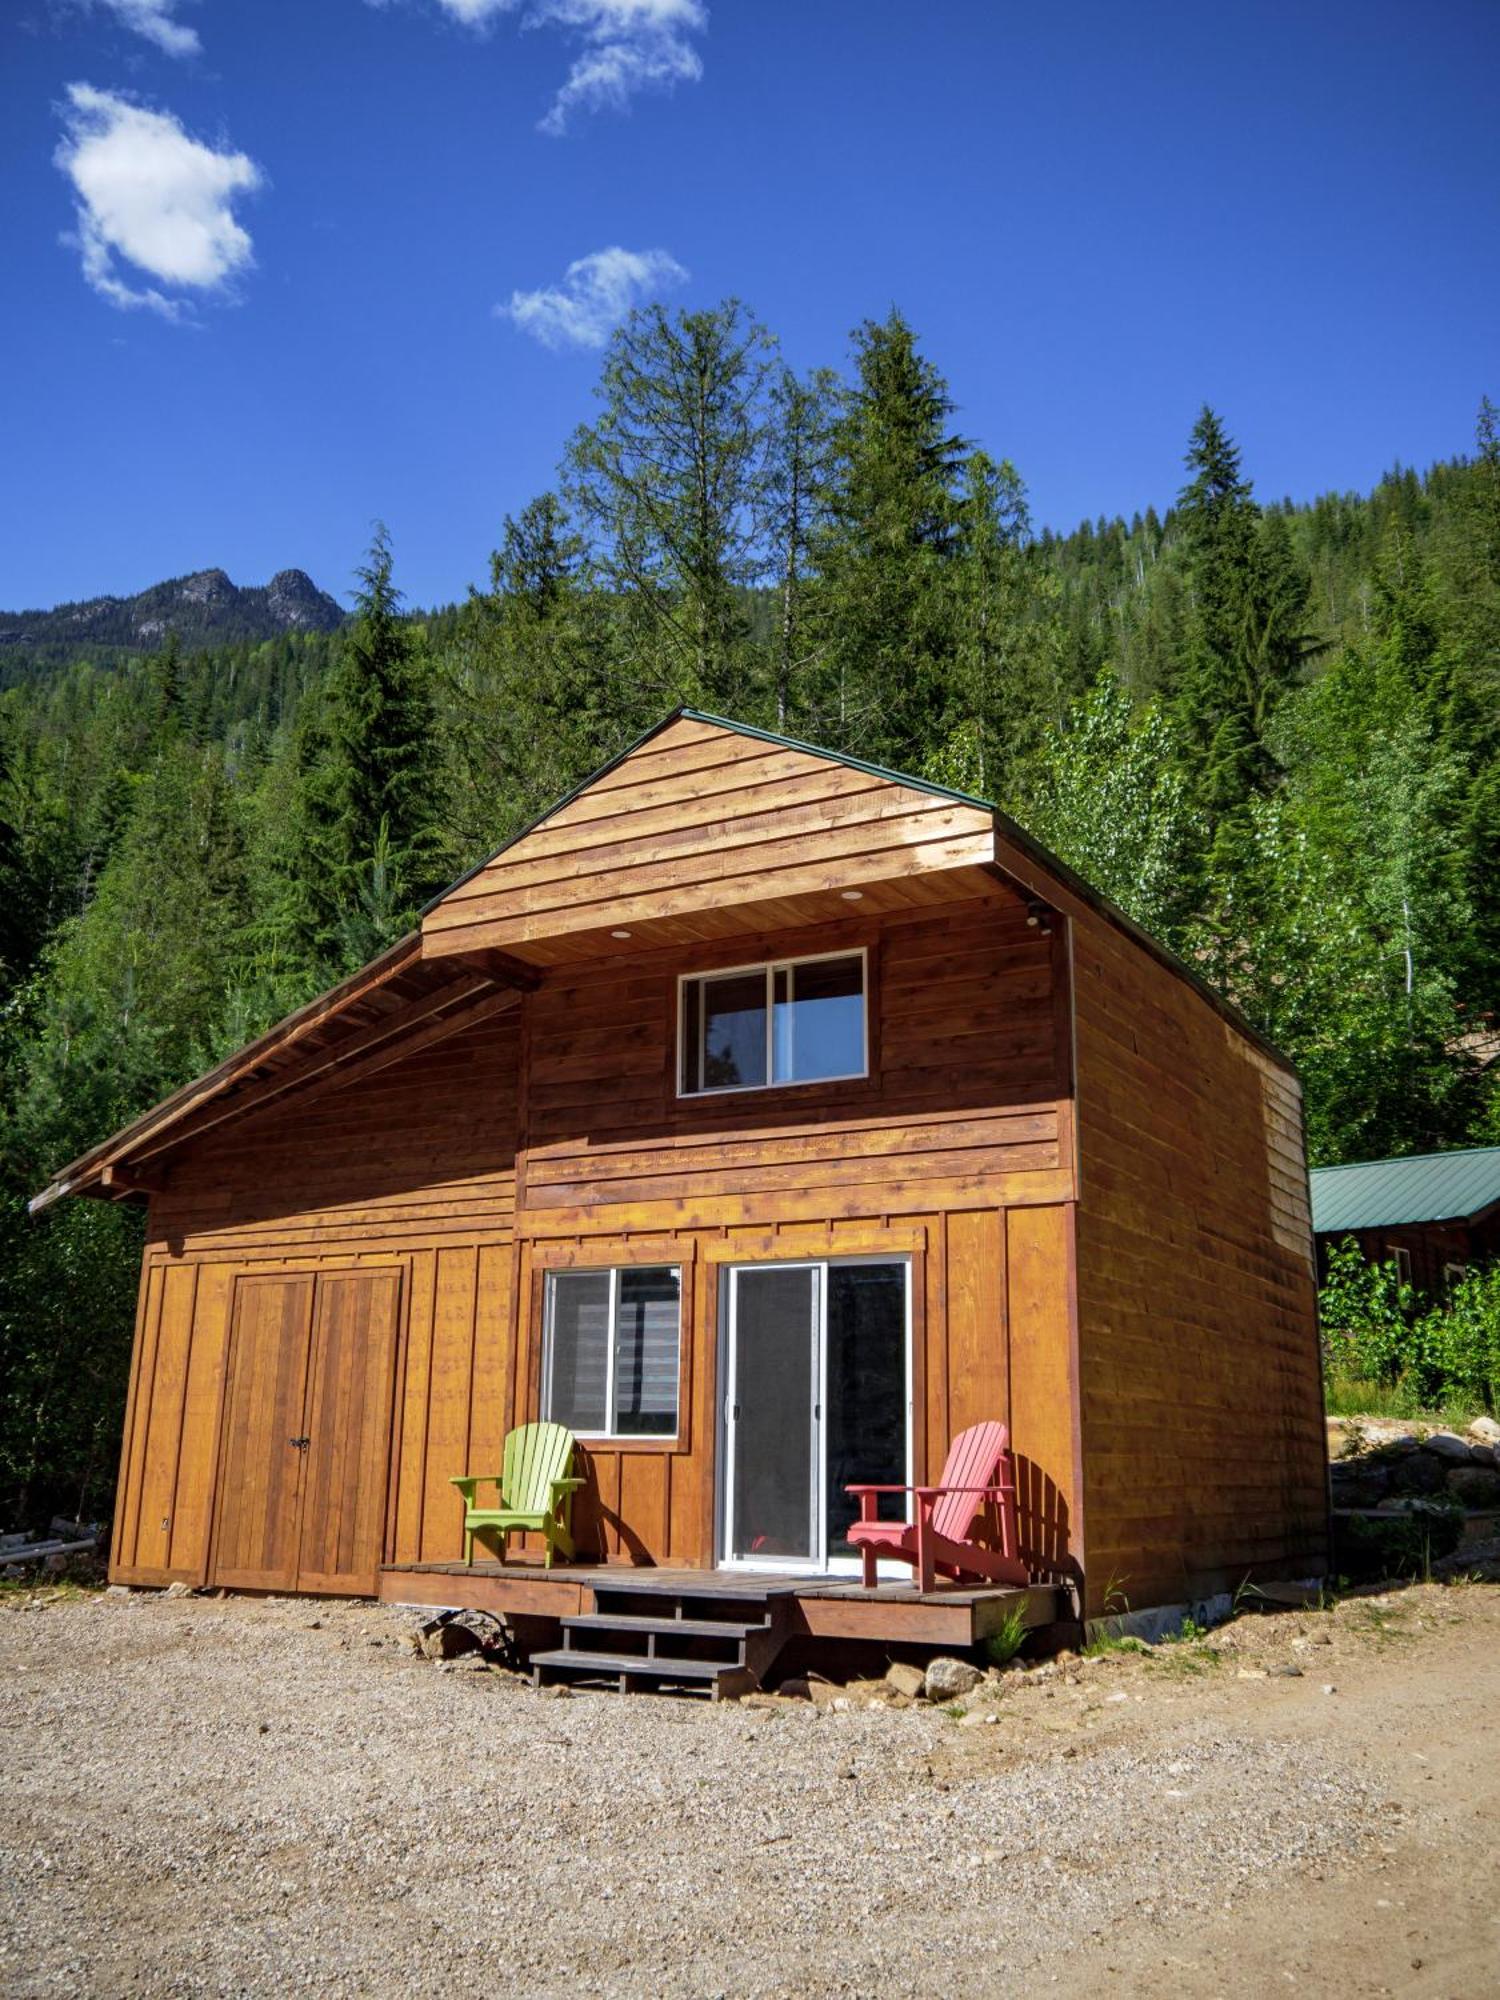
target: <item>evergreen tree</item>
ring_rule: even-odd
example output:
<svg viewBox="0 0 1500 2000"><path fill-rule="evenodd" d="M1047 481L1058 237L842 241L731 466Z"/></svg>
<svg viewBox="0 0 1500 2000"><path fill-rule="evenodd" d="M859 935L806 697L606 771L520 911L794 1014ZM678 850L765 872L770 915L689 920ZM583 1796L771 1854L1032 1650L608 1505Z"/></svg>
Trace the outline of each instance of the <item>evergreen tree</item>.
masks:
<svg viewBox="0 0 1500 2000"><path fill-rule="evenodd" d="M710 310L669 315L661 306L637 311L614 333L598 390L603 409L597 421L576 433L566 456L564 494L590 536L601 585L621 596L631 667L659 709L687 700L731 713L747 685L746 626L739 593L765 575L767 406L774 342L737 300Z"/></svg>
<svg viewBox="0 0 1500 2000"><path fill-rule="evenodd" d="M954 639L948 571L958 540L960 463L965 443L949 428L954 409L945 381L920 351L911 328L894 310L884 323L867 322L854 333L855 380L838 423L828 524L815 545L820 577L814 599L815 627L828 683L817 722L821 740L879 761L916 768L943 734Z"/></svg>
<svg viewBox="0 0 1500 2000"><path fill-rule="evenodd" d="M770 651L774 722L779 732L803 725L803 712L817 707L817 690L804 684L815 679L817 656L807 637L807 601L816 548L827 526L836 419L836 381L830 370L818 370L804 380L783 369L772 390L767 487L767 526L773 555L777 611L775 636Z"/></svg>
<svg viewBox="0 0 1500 2000"><path fill-rule="evenodd" d="M656 719L619 661L618 622L608 597L592 584L583 540L558 497L549 492L505 522L501 547L492 555L489 591L471 593L447 656L442 682L443 731L449 775L449 818L459 854L466 863L485 856Z"/></svg>
<svg viewBox="0 0 1500 2000"><path fill-rule="evenodd" d="M441 793L430 669L421 632L401 612L388 533L378 524L367 560L357 572L356 612L320 705L307 719L301 747L308 828L306 890L320 945L336 968L350 968L401 933L424 901L442 885L448 871L438 824ZM350 912L367 912L367 921L351 923Z"/></svg>

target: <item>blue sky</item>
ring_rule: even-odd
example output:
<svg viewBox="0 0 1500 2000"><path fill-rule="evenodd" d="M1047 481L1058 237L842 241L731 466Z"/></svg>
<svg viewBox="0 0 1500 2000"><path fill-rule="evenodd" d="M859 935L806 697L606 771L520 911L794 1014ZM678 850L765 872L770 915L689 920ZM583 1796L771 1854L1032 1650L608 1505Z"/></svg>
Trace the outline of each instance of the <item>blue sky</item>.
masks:
<svg viewBox="0 0 1500 2000"><path fill-rule="evenodd" d="M999 0L150 0L8 0L0 27L0 172L8 309L0 322L1 604L9 609L116 591L213 564L248 583L295 564L341 594L378 515L392 528L399 580L416 603L449 601L482 576L503 517L548 484L565 437L590 412L599 350L566 342L631 295L699 305L738 293L777 334L793 366L844 362L851 326L898 304L952 384L965 433L1018 463L1044 524L1171 501L1188 428L1205 398L1224 413L1263 497L1367 487L1395 460L1421 465L1468 448L1480 394L1500 397L1500 123L1492 103L1500 28L1496 0L1179 4L1046 6ZM583 309L542 298L507 318L495 307L562 286L568 266L617 247L632 257L583 268Z"/></svg>

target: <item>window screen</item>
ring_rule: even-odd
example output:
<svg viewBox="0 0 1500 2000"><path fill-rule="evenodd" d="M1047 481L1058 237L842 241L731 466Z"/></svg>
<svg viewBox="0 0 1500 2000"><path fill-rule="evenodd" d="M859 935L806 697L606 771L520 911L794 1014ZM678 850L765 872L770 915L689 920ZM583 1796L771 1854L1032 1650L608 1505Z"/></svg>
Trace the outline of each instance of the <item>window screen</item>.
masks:
<svg viewBox="0 0 1500 2000"><path fill-rule="evenodd" d="M672 1266L549 1274L547 1282L547 1360L544 1375L544 1416L586 1436L675 1436L677 1426L680 1325L680 1271Z"/></svg>

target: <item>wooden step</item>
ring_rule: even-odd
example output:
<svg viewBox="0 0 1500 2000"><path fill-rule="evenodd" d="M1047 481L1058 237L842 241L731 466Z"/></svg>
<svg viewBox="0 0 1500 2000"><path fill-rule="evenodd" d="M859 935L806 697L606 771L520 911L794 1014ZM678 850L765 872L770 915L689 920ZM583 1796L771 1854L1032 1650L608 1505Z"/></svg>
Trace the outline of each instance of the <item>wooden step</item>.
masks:
<svg viewBox="0 0 1500 2000"><path fill-rule="evenodd" d="M674 1617L658 1614L653 1616L594 1612L565 1616L559 1621L564 1629L588 1632L621 1632L725 1639L738 1642L767 1629L769 1620L746 1622Z"/></svg>
<svg viewBox="0 0 1500 2000"><path fill-rule="evenodd" d="M542 1686L552 1674L614 1679L622 1692L641 1682L690 1686L717 1698L750 1690L757 1684L753 1671L738 1664L687 1659L649 1658L642 1655L552 1649L531 1654L534 1685Z"/></svg>

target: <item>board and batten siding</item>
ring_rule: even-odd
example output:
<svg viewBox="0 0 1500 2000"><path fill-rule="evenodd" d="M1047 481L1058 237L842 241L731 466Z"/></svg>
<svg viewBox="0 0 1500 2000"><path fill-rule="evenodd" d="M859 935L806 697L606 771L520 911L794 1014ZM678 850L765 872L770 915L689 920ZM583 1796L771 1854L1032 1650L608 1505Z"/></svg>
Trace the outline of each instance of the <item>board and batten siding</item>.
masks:
<svg viewBox="0 0 1500 2000"><path fill-rule="evenodd" d="M209 1580L217 1439L236 1283L243 1276L398 1267L403 1276L388 1503L390 1560L439 1561L462 1555L461 1511L449 1478L498 1465L505 1429L538 1414L542 1294L546 1270L570 1263L680 1262L685 1280L679 1437L590 1448L576 1519L581 1552L622 1561L713 1562L718 1273L727 1260L895 1253L913 1258L917 1476L935 1476L954 1432L996 1414L1011 1422L1022 1465L1024 1534L1041 1562L1062 1569L1077 1558L1067 1317L1073 1180L1065 954L993 880L973 902L651 953L598 966L559 966L511 1012L298 1111L293 1101L185 1147L152 1209L113 1569L124 1581ZM677 976L712 966L858 947L871 953L872 1076L858 1081L679 1099L676 1088Z"/></svg>
<svg viewBox="0 0 1500 2000"><path fill-rule="evenodd" d="M1094 913L1083 911L1073 925L1081 1198L1077 1211L1082 1470L1091 1617L1124 1607L1187 1601L1258 1575L1321 1574L1328 1560L1327 1472L1300 1088L1296 1079L1177 976Z"/></svg>
<svg viewBox="0 0 1500 2000"><path fill-rule="evenodd" d="M246 1117L182 1150L151 1209L114 1532L112 1571L126 1582L207 1581L223 1394L238 1279L380 1268L402 1274L386 1543L420 1555L445 1556L458 1546L458 1504L446 1482L449 1458L498 1463L504 1431L512 1279L519 1010L387 1068L361 1085Z"/></svg>

